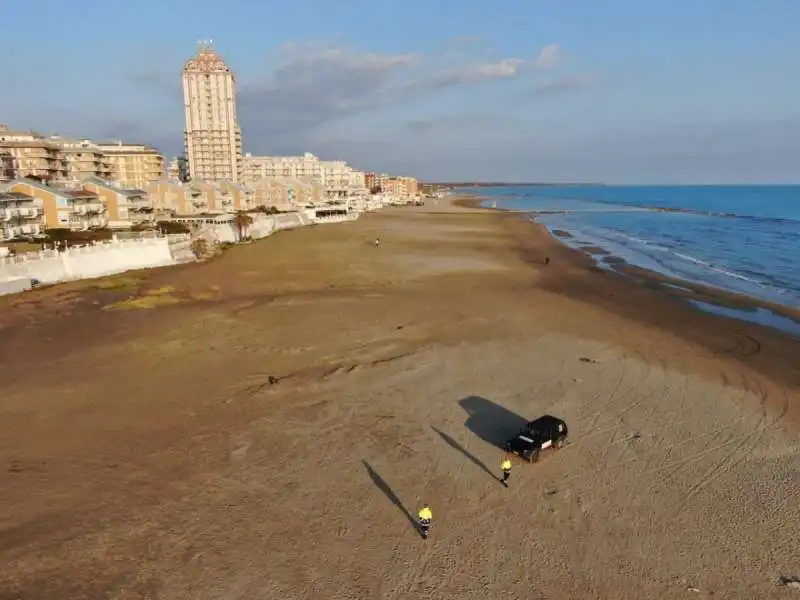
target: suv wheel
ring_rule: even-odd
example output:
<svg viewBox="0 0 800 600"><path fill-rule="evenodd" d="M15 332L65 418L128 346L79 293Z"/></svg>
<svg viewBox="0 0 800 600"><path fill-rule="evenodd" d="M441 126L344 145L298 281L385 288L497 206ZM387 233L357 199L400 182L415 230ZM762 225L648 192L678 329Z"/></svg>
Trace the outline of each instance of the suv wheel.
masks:
<svg viewBox="0 0 800 600"><path fill-rule="evenodd" d="M561 436L563 437L558 438L555 443L555 448L560 449L564 448L567 442L567 440L566 436Z"/></svg>
<svg viewBox="0 0 800 600"><path fill-rule="evenodd" d="M533 450L529 453L528 458L529 462L534 463L538 461L539 459L539 450Z"/></svg>

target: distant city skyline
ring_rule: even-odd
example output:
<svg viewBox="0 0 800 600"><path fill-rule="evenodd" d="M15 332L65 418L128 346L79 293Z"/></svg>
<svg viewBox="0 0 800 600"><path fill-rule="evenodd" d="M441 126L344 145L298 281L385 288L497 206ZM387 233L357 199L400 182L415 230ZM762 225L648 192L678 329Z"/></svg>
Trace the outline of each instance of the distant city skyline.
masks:
<svg viewBox="0 0 800 600"><path fill-rule="evenodd" d="M144 0L117 10L112 23L77 40L84 14L106 10L98 0L84 0L81 12L54 0L13 4L6 13L11 23L35 23L36 45L29 27L12 27L0 40L0 51L15 58L0 63L0 78L6 91L0 98L0 123L68 136L123 140L158 146L167 155L183 154L184 117L180 74L184 63L196 53L198 40L212 38L215 49L236 73L243 150L264 155L299 155L307 151L326 159L342 159L362 169L414 175L429 180L465 180L632 183L800 182L800 82L795 76L800 47L795 25L800 21L800 3L783 0L757 3L745 0L676 1L669 3L644 3L631 0L491 6L477 0L408 1L400 7L389 0L343 0L334 6L318 0L272 5L233 0L223 3Z"/></svg>

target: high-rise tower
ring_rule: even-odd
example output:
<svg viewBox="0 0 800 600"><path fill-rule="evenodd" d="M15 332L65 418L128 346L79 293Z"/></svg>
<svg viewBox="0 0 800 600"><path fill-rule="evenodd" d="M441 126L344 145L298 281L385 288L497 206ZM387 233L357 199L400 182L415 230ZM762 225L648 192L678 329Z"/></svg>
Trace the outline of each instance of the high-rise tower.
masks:
<svg viewBox="0 0 800 600"><path fill-rule="evenodd" d="M235 182L241 181L243 164L241 131L238 122L236 110L236 87L234 73L212 48L210 41L200 43L198 54L184 65L182 76L185 111L185 125L184 138L189 174L192 179L213 181L225 179Z"/></svg>

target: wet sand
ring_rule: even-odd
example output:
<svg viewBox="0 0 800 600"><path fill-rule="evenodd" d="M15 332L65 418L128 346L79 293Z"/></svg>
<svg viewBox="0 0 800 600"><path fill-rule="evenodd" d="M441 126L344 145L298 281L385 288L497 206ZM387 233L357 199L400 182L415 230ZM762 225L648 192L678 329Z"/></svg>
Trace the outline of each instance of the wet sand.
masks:
<svg viewBox="0 0 800 600"><path fill-rule="evenodd" d="M0 598L227 598L686 598L783 598L790 592L775 582L800 570L798 475L800 471L798 342L775 331L698 312L658 285L597 269L589 256L566 248L539 227L511 215L442 203L394 209L349 223L293 230L229 251L212 262L60 286L0 300L0 467ZM498 483L501 443L528 420L549 412L569 423L571 444L531 465L515 461L509 490ZM424 500L432 504L435 518L431 540L421 541L409 520Z"/></svg>

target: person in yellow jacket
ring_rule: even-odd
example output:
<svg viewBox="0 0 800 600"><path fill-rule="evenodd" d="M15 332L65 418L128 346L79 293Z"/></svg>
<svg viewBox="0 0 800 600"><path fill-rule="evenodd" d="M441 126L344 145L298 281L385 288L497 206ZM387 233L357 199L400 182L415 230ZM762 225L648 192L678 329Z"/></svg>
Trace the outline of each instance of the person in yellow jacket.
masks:
<svg viewBox="0 0 800 600"><path fill-rule="evenodd" d="M508 487L508 480L510 476L511 472L512 464L510 457L506 455L503 460L501 464L502 476L501 483L506 487Z"/></svg>
<svg viewBox="0 0 800 600"><path fill-rule="evenodd" d="M421 533L424 538L427 538L432 520L432 511L429 505L425 503L418 513L419 524Z"/></svg>

